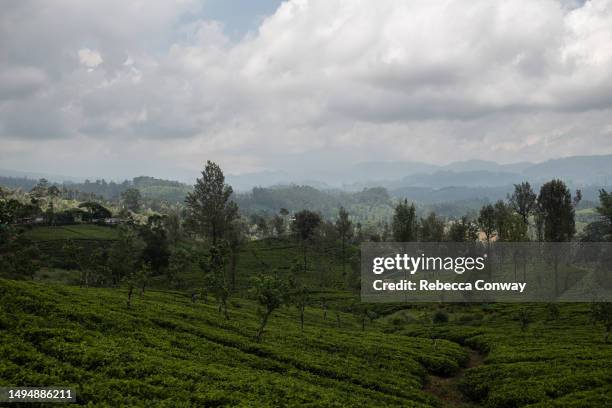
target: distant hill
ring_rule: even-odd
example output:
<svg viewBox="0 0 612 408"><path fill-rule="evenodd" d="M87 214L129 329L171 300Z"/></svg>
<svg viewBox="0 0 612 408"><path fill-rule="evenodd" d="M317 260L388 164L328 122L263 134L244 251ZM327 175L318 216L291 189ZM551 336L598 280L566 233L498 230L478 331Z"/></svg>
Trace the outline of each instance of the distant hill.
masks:
<svg viewBox="0 0 612 408"><path fill-rule="evenodd" d="M366 187L381 186L391 189L406 187L423 186L436 188L469 186L478 187L499 187L525 180L535 183L539 183L555 178L561 178L573 186L602 185L612 184L612 155L596 155L592 156L575 156L550 160L540 163L521 162L502 164L486 160L471 160L454 162L446 165L438 165L412 161L366 162L332 170L311 171L306 175L302 172L288 170L281 172L263 172L228 176L228 181L239 191L247 191L254 187L268 187L276 185L305 184L325 189L336 188L353 191L359 191Z"/></svg>
<svg viewBox="0 0 612 408"><path fill-rule="evenodd" d="M234 187L236 200L245 214L258 213L276 213L282 207L294 212L305 208L317 211L329 219L335 217L340 206L345 206L359 222L377 219L389 219L396 198L405 198L416 203L420 211L435 211L442 215L455 216L477 209L484 203L503 199L513 191L513 184L529 180L537 191L541 184L554 178L561 178L573 189L581 188L584 201L597 201L599 188L606 187L609 191L612 184L612 155L596 156L577 156L551 160L536 164L525 162L509 164L499 164L492 161L476 160L457 162L442 166L416 162L371 162L348 166L340 171L302 174L292 174L288 172L266 172L227 177L228 182ZM68 181L63 183L67 188L101 196L109 200L116 200L127 188L138 188L145 199L181 203L193 186L180 182L142 176L121 182L100 180L75 183ZM22 176L4 177L0 169L0 185L11 188L21 188L28 191L36 184L36 179Z"/></svg>

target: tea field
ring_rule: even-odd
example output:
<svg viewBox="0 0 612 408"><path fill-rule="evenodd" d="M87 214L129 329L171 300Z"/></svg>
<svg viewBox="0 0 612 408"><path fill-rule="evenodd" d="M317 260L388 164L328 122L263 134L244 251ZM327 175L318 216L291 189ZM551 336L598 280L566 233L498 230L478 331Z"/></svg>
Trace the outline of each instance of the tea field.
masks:
<svg viewBox="0 0 612 408"><path fill-rule="evenodd" d="M285 306L273 315L261 344L254 339L258 321L255 304L246 298L231 300L229 321L224 320L214 303L193 302L185 292L148 291L128 309L124 289L81 288L59 284L0 280L0 330L0 385L39 386L63 385L77 387L78 403L99 406L439 406L450 405L505 407L532 406L609 406L612 401L612 345L603 343L602 328L589 323L589 305L564 305L554 314L545 305L529 305L529 323L522 331L516 312L523 306L493 305L402 306L386 306L379 309L380 317L362 328L359 316L332 309L326 313L316 304L306 310L305 329L301 332L297 310ZM460 397L452 399L441 398L427 386L436 378L448 378ZM475 349L482 357L482 364L472 367L468 358ZM446 317L432 324L433 313Z"/></svg>

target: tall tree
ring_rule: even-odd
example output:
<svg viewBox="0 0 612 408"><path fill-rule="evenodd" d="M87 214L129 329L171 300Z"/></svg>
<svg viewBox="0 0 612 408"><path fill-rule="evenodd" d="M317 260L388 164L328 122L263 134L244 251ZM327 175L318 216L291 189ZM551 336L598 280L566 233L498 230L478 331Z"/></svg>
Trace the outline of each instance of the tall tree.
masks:
<svg viewBox="0 0 612 408"><path fill-rule="evenodd" d="M509 229L510 227L510 218L513 213L511 207L503 201L501 199L495 203L494 208L495 227L497 234L497 241L509 241L509 237L510 233Z"/></svg>
<svg viewBox="0 0 612 408"><path fill-rule="evenodd" d="M542 222L542 230L544 240L550 242L563 242L570 241L575 233L575 210L570 191L563 181L555 179L542 185L537 199L538 205L538 209ZM561 249L555 246L548 247L553 265L554 279L554 289L556 297L560 294L559 289L559 271L560 253Z"/></svg>
<svg viewBox="0 0 612 408"><path fill-rule="evenodd" d="M142 258L142 251L144 250L145 244L133 227L128 225L123 225L119 227L118 239L111 247L109 255L109 264L113 285L117 285L121 281L134 275L139 268Z"/></svg>
<svg viewBox="0 0 612 408"><path fill-rule="evenodd" d="M553 180L542 185L537 200L538 206L538 210L543 217L544 239L551 242L561 242L570 241L575 233L575 211L570 191L562 180Z"/></svg>
<svg viewBox="0 0 612 408"><path fill-rule="evenodd" d="M220 167L215 162L207 161L205 168L202 172L202 177L197 179L194 187L194 191L189 193L186 198L186 202L190 224L200 233L211 240L214 246L218 240L223 237L230 224L238 215L238 208L235 202L230 200L233 192L232 187L226 184L224 175Z"/></svg>
<svg viewBox="0 0 612 408"><path fill-rule="evenodd" d="M464 216L459 220L455 221L451 226L449 230L449 237L448 237L451 242L472 242L478 240L478 229L474 223Z"/></svg>
<svg viewBox="0 0 612 408"><path fill-rule="evenodd" d="M136 213L140 211L142 198L139 190L135 188L129 188L121 193L121 197L123 204L124 208Z"/></svg>
<svg viewBox="0 0 612 408"><path fill-rule="evenodd" d="M524 223L528 225L530 215L535 211L537 203L536 200L536 194L533 190L529 182L524 182L519 184L515 184L513 194L509 197L510 205L516 213L518 213L522 218Z"/></svg>
<svg viewBox="0 0 612 408"><path fill-rule="evenodd" d="M445 225L444 220L437 217L435 213L431 212L426 218L420 220L420 232L421 236L420 239L424 242L442 242L444 239L444 231Z"/></svg>
<svg viewBox="0 0 612 408"><path fill-rule="evenodd" d="M226 235L229 248L229 267L231 288L235 290L237 278L237 266L241 250L247 242L247 238L248 226L242 219L238 218L231 223Z"/></svg>
<svg viewBox="0 0 612 408"><path fill-rule="evenodd" d="M219 312L222 312L226 320L229 320L227 304L230 296L230 285L227 278L225 269L228 249L227 242L221 242L220 244L211 246L206 262L201 265L205 271L204 282L204 286L207 293L211 293L216 299L219 305Z"/></svg>
<svg viewBox="0 0 612 408"><path fill-rule="evenodd" d="M169 262L170 252L166 231L163 225L163 216L155 215L148 217L147 224L140 228L140 235L146 244L142 255L143 261L149 264L151 270L155 275L159 275L164 269L168 267Z"/></svg>
<svg viewBox="0 0 612 408"><path fill-rule="evenodd" d="M346 261L346 244L347 240L351 238L353 234L353 229L352 222L350 221L348 212L346 211L344 207L340 207L338 219L336 221L335 225L341 240L341 249L343 277L346 273L345 269Z"/></svg>
<svg viewBox="0 0 612 408"><path fill-rule="evenodd" d="M481 208L478 219L478 225L485 235L486 241L489 242L495 232L496 222L495 213L495 209L492 204L487 204Z"/></svg>
<svg viewBox="0 0 612 408"><path fill-rule="evenodd" d="M599 192L600 205L597 207L597 211L603 219L604 225L607 227L606 238L608 241L612 241L612 192L608 193L605 189L601 189Z"/></svg>
<svg viewBox="0 0 612 408"><path fill-rule="evenodd" d="M303 210L296 213L295 218L291 226L293 231L296 235L302 246L303 254L303 262L304 272L307 268L307 258L306 254L308 242L312 239L316 232L322 221L321 216L317 213L307 210Z"/></svg>
<svg viewBox="0 0 612 408"><path fill-rule="evenodd" d="M417 224L416 209L413 203L409 205L407 200L405 198L404 201L399 203L396 207L392 226L394 242L409 242L417 240Z"/></svg>

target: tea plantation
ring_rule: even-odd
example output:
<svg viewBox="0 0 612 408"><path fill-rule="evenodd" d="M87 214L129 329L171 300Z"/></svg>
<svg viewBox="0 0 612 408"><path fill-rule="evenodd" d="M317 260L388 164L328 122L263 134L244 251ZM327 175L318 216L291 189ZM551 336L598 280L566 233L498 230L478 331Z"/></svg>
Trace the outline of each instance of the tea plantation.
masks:
<svg viewBox="0 0 612 408"><path fill-rule="evenodd" d="M552 320L546 306L529 306L530 324L522 330L516 316L520 306L501 305L483 306L414 306L388 314L361 328L361 320L351 314L329 309L326 320L322 308L307 308L305 331L301 332L296 309L285 307L273 315L261 344L253 339L257 327L256 306L248 299L234 299L230 306L230 321L225 321L214 303L193 302L185 293L148 291L127 309L125 291L118 289L82 288L57 284L0 280L0 357L0 381L1 385L38 386L64 385L76 387L79 404L103 406L405 406L483 405L492 407L541 406L609 406L612 401L612 345L603 343L602 329L589 323L589 305L563 305ZM443 400L425 388L434 376L448 377L461 394L461 400ZM485 357L482 365L467 369L469 348L477 350ZM450 319L431 323L434 310ZM389 313L399 308L387 306Z"/></svg>
<svg viewBox="0 0 612 408"><path fill-rule="evenodd" d="M295 312L287 308L273 316L263 342L258 344L254 340L257 322L254 305L246 300L233 301L231 320L225 321L217 311L216 305L192 304L190 298L180 293L147 292L131 309L126 308L124 291L104 289L82 289L66 286L8 281L0 282L0 299L2 306L0 352L3 363L0 367L1 385L76 385L79 403L114 406L268 406L291 405L332 406L427 406L436 404L435 399L421 390L429 370L445 372L456 368L467 356L459 345L452 342L385 334L371 327L363 333L353 316L341 313L339 328L336 318L324 320L320 309L307 310L305 331L301 333Z"/></svg>

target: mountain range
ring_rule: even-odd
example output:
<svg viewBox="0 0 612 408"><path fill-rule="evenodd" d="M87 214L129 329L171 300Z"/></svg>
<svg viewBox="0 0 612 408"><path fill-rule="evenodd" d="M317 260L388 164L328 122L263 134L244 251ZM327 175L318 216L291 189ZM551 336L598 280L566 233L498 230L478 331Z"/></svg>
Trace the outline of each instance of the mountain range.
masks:
<svg viewBox="0 0 612 408"><path fill-rule="evenodd" d="M612 184L612 155L594 155L592 156L574 156L549 160L541 163L521 162L506 164L500 164L493 161L481 160L458 161L445 165L438 165L421 162L368 162L352 165L333 171L312 172L306 175L297 171L263 172L228 176L229 181L237 191L246 191L256 186L264 187L273 185L304 184L319 188L339 188L351 191L360 190L366 187L381 186L393 190L409 187L423 187L437 189L447 187L499 187L506 186L526 180L536 184L558 177L573 186L603 186Z"/></svg>

